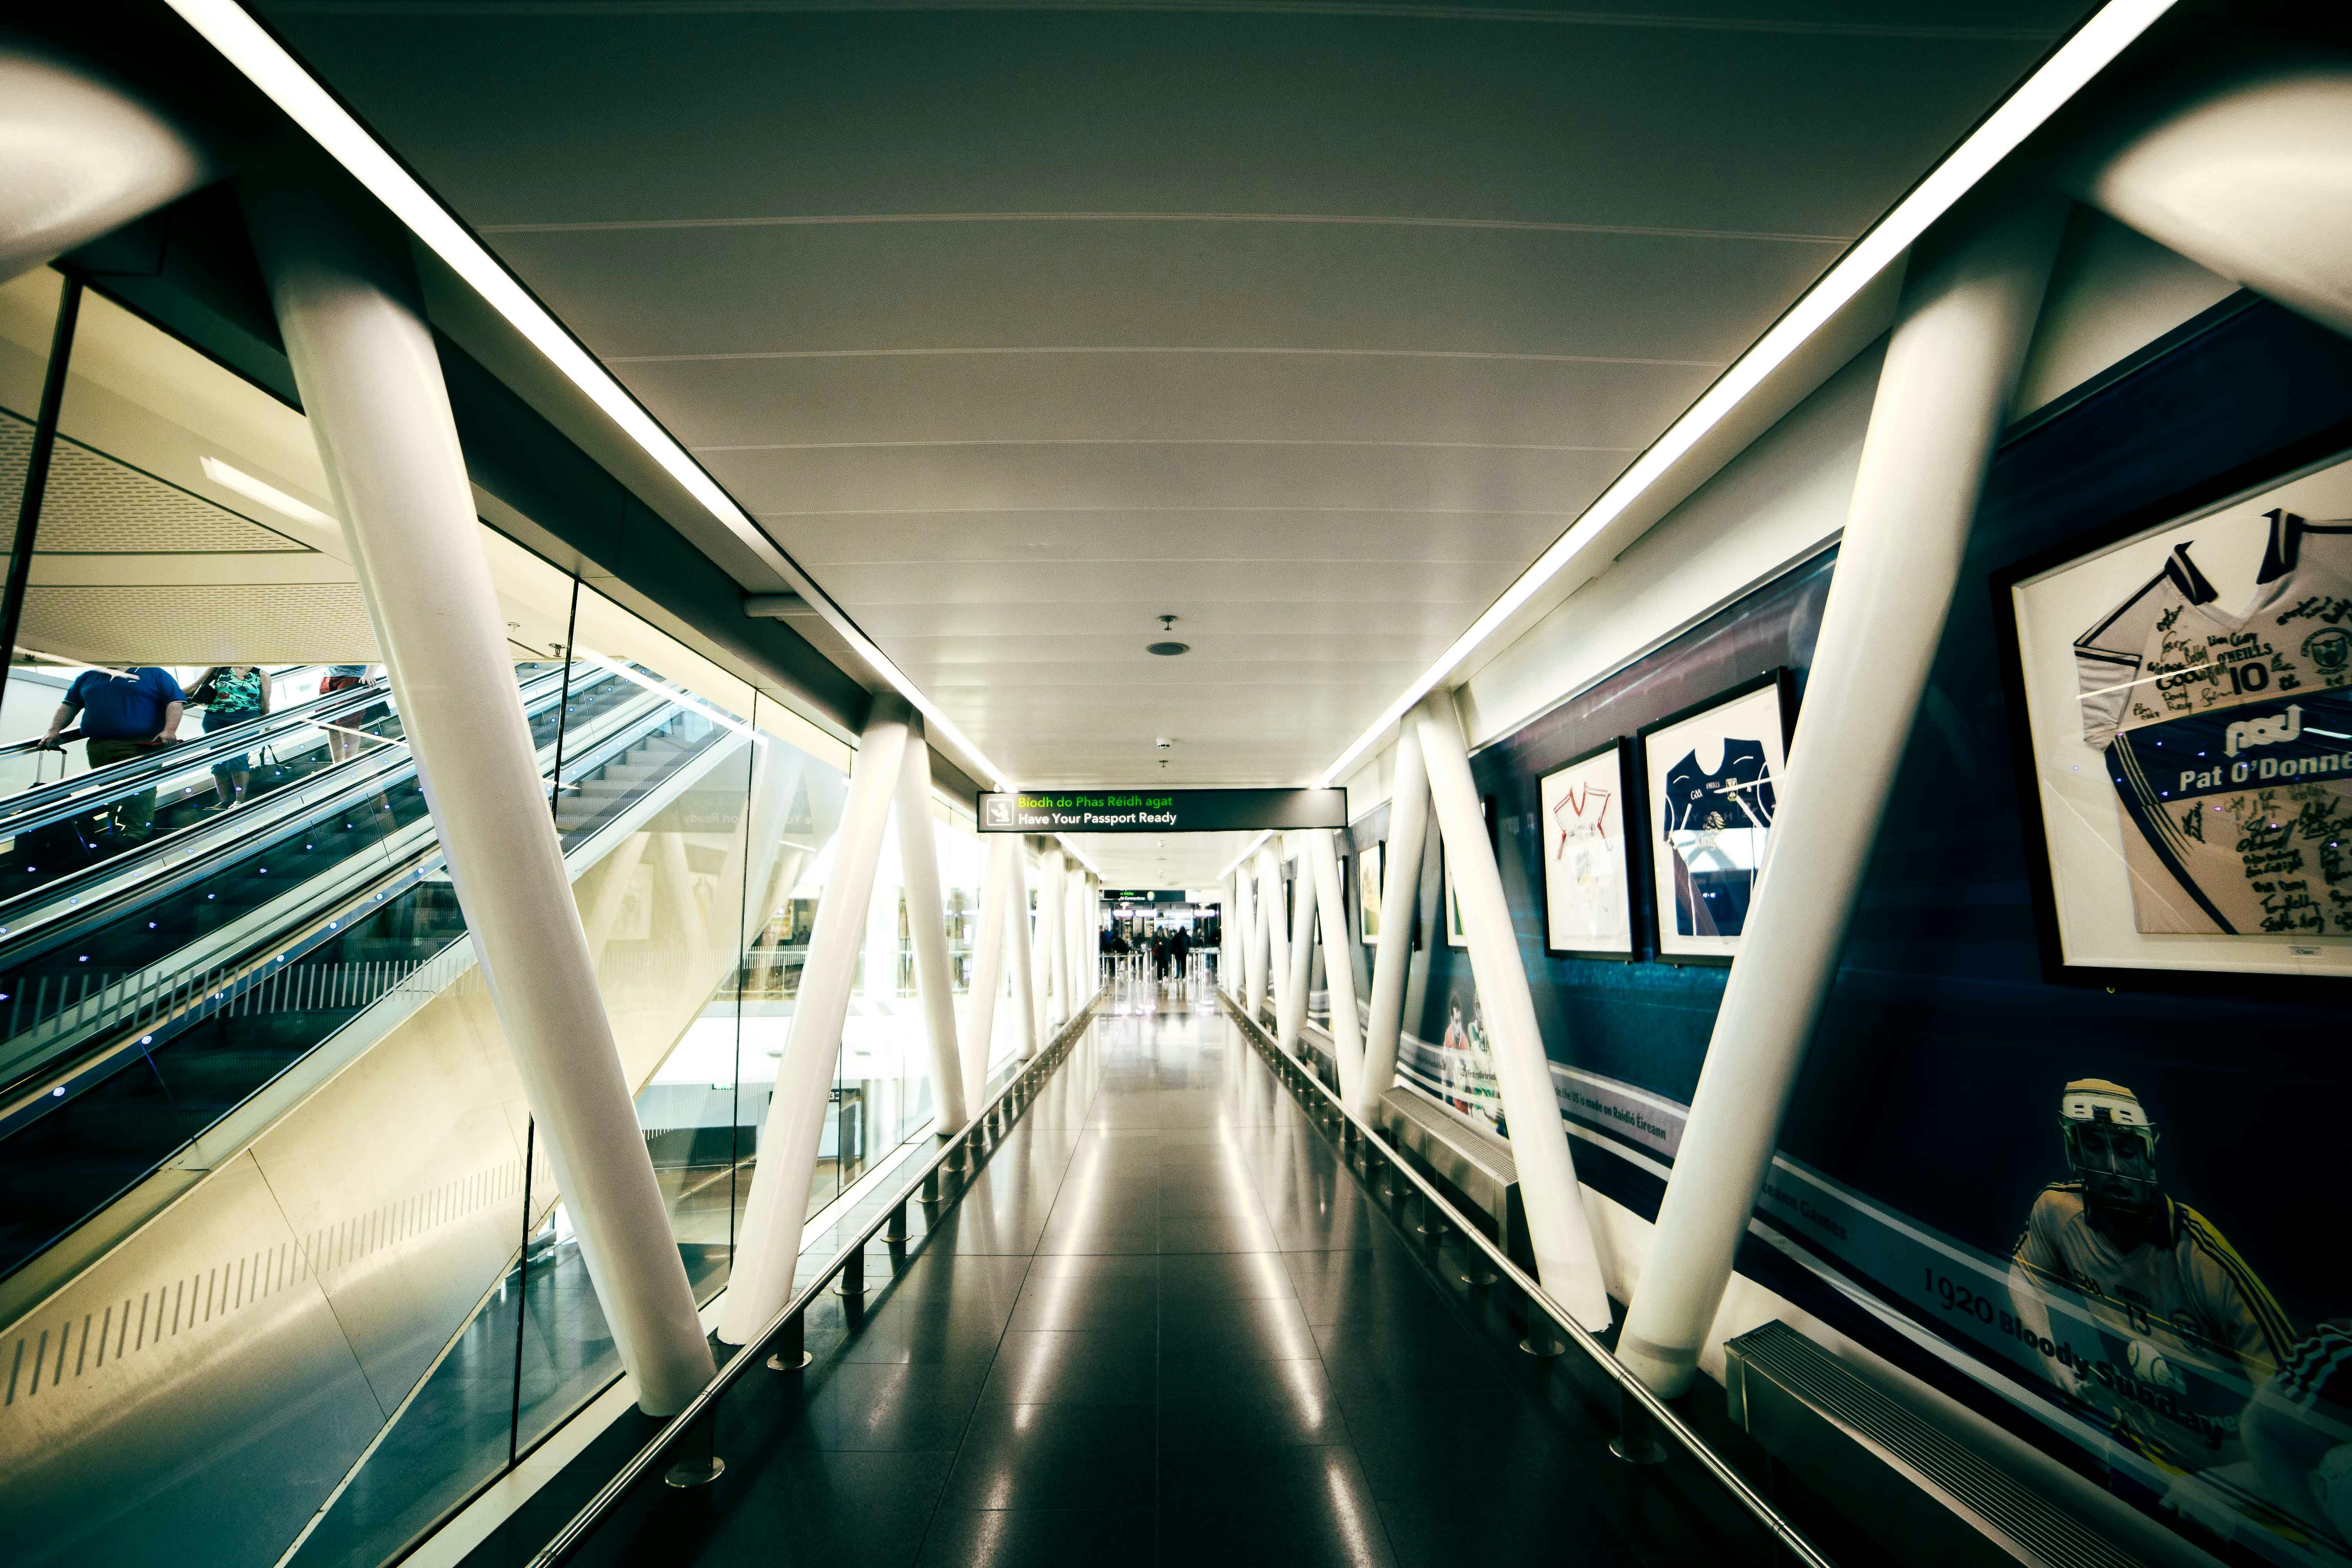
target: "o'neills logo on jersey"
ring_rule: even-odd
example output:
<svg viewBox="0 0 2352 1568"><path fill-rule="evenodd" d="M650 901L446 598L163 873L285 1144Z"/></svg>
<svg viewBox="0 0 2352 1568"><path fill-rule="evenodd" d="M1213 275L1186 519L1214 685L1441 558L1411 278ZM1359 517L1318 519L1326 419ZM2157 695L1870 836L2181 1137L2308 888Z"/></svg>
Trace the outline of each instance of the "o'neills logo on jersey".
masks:
<svg viewBox="0 0 2352 1568"><path fill-rule="evenodd" d="M2304 783L2326 783L2340 789L2352 781L2352 699L2336 693L2315 693L2275 710L2249 712L2245 708L2186 717L2126 731L2117 739L2129 752L2132 766L2145 778L2151 803L2235 792L2269 785L2286 787Z"/></svg>

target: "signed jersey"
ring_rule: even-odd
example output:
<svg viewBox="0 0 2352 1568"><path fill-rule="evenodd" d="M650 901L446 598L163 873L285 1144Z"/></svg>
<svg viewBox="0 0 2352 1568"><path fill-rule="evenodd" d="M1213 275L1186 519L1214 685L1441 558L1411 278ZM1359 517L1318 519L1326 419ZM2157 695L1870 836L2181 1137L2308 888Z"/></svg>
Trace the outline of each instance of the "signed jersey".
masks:
<svg viewBox="0 0 2352 1568"><path fill-rule="evenodd" d="M1687 753L1669 769L1664 788L1664 836L1673 856L1676 929L1679 934L1731 936L1739 933L1763 858L1776 803L1775 785L1762 743L1752 740L1727 739L1720 765L1712 773L1700 767L1695 752Z"/></svg>
<svg viewBox="0 0 2352 1568"><path fill-rule="evenodd" d="M1622 826L1612 791L1589 784L1580 789L1565 789L1552 808L1551 883L1566 896L1555 900L1551 914L1553 931L1565 936L1608 936L1622 931L1626 924L1626 882L1622 858Z"/></svg>
<svg viewBox="0 0 2352 1568"><path fill-rule="evenodd" d="M2314 523L2284 510L2270 512L2271 536L2251 608L2235 617L2218 608L2216 592L2179 544L2158 574L2075 641L2084 742L2103 750L2123 814L2137 930L2152 933L2352 935L2352 522Z"/></svg>

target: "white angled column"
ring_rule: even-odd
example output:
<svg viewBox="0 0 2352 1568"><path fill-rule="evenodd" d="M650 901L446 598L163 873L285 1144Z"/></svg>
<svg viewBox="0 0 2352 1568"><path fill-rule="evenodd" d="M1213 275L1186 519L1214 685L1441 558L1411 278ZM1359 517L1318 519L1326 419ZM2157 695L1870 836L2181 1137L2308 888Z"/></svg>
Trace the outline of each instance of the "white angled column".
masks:
<svg viewBox="0 0 2352 1568"><path fill-rule="evenodd" d="M1539 1279L1549 1293L1586 1328L1598 1331L1611 1323L1611 1309L1525 972L1520 944L1506 900L1452 693L1441 690L1424 699L1412 714L1427 772L1428 784L1470 951Z"/></svg>
<svg viewBox="0 0 2352 1568"><path fill-rule="evenodd" d="M1307 1010L1311 983L1318 889L1309 858L1303 849L1298 859L1288 939L1288 980L1277 1016L1276 1046L1289 1056L1297 1056Z"/></svg>
<svg viewBox="0 0 2352 1568"><path fill-rule="evenodd" d="M1289 983L1288 911L1286 906L1279 835L1270 837L1258 854L1258 889L1266 953L1266 973L1271 986L1273 1012L1278 1021L1286 999ZM1253 998L1253 1017L1258 1016L1259 998Z"/></svg>
<svg viewBox="0 0 2352 1568"><path fill-rule="evenodd" d="M853 762L849 791L803 968L791 1026L760 1142L751 1193L718 1333L727 1342L740 1344L754 1340L790 1300L813 1178L884 837L904 767L910 713L901 700L877 697Z"/></svg>
<svg viewBox="0 0 2352 1568"><path fill-rule="evenodd" d="M1222 888L1219 912L1218 987L1229 994L1236 992L1239 947L1236 933L1239 928L1240 880L1237 874L1227 876Z"/></svg>
<svg viewBox="0 0 2352 1568"><path fill-rule="evenodd" d="M1412 958L1412 935L1429 817L1429 795L1426 770L1415 725L1409 720L1402 725L1396 746L1387 845L1381 857L1379 921L1373 976L1366 1014L1363 1074L1351 1102L1358 1117L1371 1121L1382 1097L1394 1084L1405 995Z"/></svg>
<svg viewBox="0 0 2352 1568"><path fill-rule="evenodd" d="M1245 1013L1254 1019L1266 984L1265 975L1265 906L1255 858L1242 869L1242 894L1245 906L1243 913L1241 987L1236 995Z"/></svg>
<svg viewBox="0 0 2352 1568"><path fill-rule="evenodd" d="M0 145L7 149L7 178L0 184L0 282L32 269L197 189L218 172L205 150L176 125L101 74L38 47L7 39L0 44Z"/></svg>
<svg viewBox="0 0 2352 1568"><path fill-rule="evenodd" d="M2352 334L2352 68L2339 57L2306 54L2234 69L2150 110L2110 121L2073 185L2084 200L2214 273L2247 287L2341 333Z"/></svg>
<svg viewBox="0 0 2352 1568"><path fill-rule="evenodd" d="M1084 950L1082 926L1087 905L1088 873L1077 868L1070 873L1063 908L1065 978L1068 1001L1066 1018L1075 1018L1089 994L1087 958ZM1067 857L1070 863L1075 864L1075 857Z"/></svg>
<svg viewBox="0 0 2352 1568"><path fill-rule="evenodd" d="M1329 998L1329 1026L1342 1103L1352 1103L1363 1073L1354 975L1339 869L1333 832L1316 828L1307 835L1307 854L1313 878Z"/></svg>
<svg viewBox="0 0 2352 1568"><path fill-rule="evenodd" d="M1768 863L1756 889L1617 1355L1652 1387L1670 1395L1686 1386L1713 1322L1774 1148L1797 1074L1832 981L1855 899L1945 626L1982 484L2030 342L2064 213L2055 201L2003 216L1909 279L1886 354L1770 839Z"/></svg>
<svg viewBox="0 0 2352 1568"><path fill-rule="evenodd" d="M963 1128L970 1116L956 1026L956 1014L931 807L929 750L921 733L911 731L905 746L895 806L908 921L919 1002L928 1041L938 1133L950 1136Z"/></svg>
<svg viewBox="0 0 2352 1568"><path fill-rule="evenodd" d="M1101 946L1102 917L1102 890L1099 879L1090 876L1083 940L1084 963L1087 978L1087 989L1089 1001L1100 991L1102 984Z"/></svg>
<svg viewBox="0 0 2352 1568"><path fill-rule="evenodd" d="M1045 1041L1044 1000L1040 991L1032 921L1027 860L1028 846L1025 837L1010 836L1013 844L1006 909L1007 932L1023 1039L1022 1060L1034 1058Z"/></svg>
<svg viewBox="0 0 2352 1568"><path fill-rule="evenodd" d="M715 1370L634 1109L551 819L434 342L404 257L381 257L323 201L306 193L261 189L251 195L254 236L297 384L316 440L443 851L529 1105L556 1173L598 1297L647 1415L675 1414Z"/></svg>
<svg viewBox="0 0 2352 1568"><path fill-rule="evenodd" d="M1048 843L1042 855L1036 914L1037 933L1042 972L1042 991L1046 999L1043 1032L1049 1040L1071 1014L1062 952L1066 932L1066 857L1057 843Z"/></svg>
<svg viewBox="0 0 2352 1568"><path fill-rule="evenodd" d="M978 1105L984 1100L998 1005L1005 977L1006 931L1009 921L1013 865L1020 852L1018 837L1009 834L987 835L988 855L980 898L978 931L961 1036L961 1074L967 1107Z"/></svg>

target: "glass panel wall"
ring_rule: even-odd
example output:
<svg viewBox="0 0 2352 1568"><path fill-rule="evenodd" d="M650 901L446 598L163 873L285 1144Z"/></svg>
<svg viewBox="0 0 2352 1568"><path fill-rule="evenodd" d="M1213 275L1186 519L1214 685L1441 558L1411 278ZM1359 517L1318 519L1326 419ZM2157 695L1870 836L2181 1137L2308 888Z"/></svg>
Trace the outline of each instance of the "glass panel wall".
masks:
<svg viewBox="0 0 2352 1568"><path fill-rule="evenodd" d="M70 1549L240 1567L283 1558L374 1568L611 1386L619 1363L469 939L301 414L95 293L82 296L0 724L0 1436L12 1535L37 1558ZM698 1300L723 1289L846 791L846 751L560 565L486 528L481 538L507 621L519 689L640 1125ZM895 857L877 895L877 961L850 1032L812 1205L821 1207L930 1113ZM0 515L15 525L62 284L47 269L0 286ZM942 858L961 890L970 854L943 828ZM40 746L78 679L61 751Z"/></svg>

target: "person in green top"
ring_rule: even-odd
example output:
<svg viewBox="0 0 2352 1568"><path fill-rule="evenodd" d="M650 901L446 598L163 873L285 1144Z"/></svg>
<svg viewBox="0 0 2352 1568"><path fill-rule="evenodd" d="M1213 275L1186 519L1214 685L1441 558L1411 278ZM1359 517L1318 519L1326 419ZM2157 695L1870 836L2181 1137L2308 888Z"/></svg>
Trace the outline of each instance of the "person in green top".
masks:
<svg viewBox="0 0 2352 1568"><path fill-rule="evenodd" d="M199 680L194 692L206 706L202 730L207 733L260 717L271 710L270 680L259 666L213 666ZM249 784L252 763L251 753L229 753L213 765L219 806L225 808L242 802Z"/></svg>

